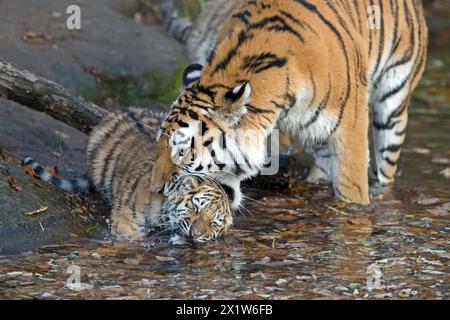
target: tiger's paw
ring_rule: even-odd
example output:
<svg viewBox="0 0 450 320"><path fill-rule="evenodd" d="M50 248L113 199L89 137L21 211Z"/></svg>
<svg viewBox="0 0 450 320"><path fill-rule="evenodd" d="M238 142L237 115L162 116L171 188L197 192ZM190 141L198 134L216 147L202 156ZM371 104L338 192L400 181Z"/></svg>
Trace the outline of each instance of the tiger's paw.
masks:
<svg viewBox="0 0 450 320"><path fill-rule="evenodd" d="M363 205L367 205L370 204L370 199L368 189L368 185L364 185L360 186L355 183L351 184L347 184L343 185L341 184L338 188L334 188L336 197L345 202Z"/></svg>

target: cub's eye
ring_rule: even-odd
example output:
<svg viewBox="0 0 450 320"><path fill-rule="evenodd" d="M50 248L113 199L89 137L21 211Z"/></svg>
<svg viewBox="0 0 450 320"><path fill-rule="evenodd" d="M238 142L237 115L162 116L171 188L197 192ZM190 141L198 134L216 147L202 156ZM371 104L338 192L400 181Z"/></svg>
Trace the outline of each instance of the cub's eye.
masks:
<svg viewBox="0 0 450 320"><path fill-rule="evenodd" d="M221 222L220 224L214 221L211 223L212 227L213 227L217 228L221 226Z"/></svg>
<svg viewBox="0 0 450 320"><path fill-rule="evenodd" d="M222 212L216 212L214 215L214 220L220 222L218 223L223 223L224 217L224 213Z"/></svg>

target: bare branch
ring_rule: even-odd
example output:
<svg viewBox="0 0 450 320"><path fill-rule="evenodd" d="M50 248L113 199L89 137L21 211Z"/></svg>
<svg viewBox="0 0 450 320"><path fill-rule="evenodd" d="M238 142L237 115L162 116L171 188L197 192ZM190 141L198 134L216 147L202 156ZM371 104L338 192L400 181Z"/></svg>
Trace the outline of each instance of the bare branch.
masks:
<svg viewBox="0 0 450 320"><path fill-rule="evenodd" d="M44 78L36 75L27 70L22 70L15 67L9 63L0 60L0 96L1 96L33 109L41 111L60 121L85 133L89 133L93 127L99 123L109 112L102 108L92 103L86 101L80 96L69 93L67 89L60 85Z"/></svg>

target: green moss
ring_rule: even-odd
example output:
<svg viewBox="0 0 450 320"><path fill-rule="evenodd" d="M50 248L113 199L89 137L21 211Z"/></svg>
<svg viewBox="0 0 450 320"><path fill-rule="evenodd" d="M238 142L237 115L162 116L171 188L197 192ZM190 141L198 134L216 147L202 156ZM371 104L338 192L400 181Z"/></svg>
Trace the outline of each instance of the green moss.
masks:
<svg viewBox="0 0 450 320"><path fill-rule="evenodd" d="M202 5L207 1L204 0L176 0L175 3L180 15L184 17L194 18L200 13Z"/></svg>
<svg viewBox="0 0 450 320"><path fill-rule="evenodd" d="M174 3L177 9L180 16L188 18L195 18L200 12L202 7L208 0L175 0ZM140 0L138 6L138 11L142 14L151 14L155 16L159 16L159 7L158 0Z"/></svg>
<svg viewBox="0 0 450 320"><path fill-rule="evenodd" d="M138 12L140 12L142 14L147 14L149 13L155 16L158 16L159 12L159 8L158 1L156 0L140 0L138 4Z"/></svg>
<svg viewBox="0 0 450 320"><path fill-rule="evenodd" d="M182 73L184 69L184 63L180 62L179 66L174 74L169 77L157 72L146 74L137 79L133 78L123 78L103 81L96 89L88 91L84 95L86 99L98 104L103 105L106 99L110 99L119 104L125 106L141 106L143 107L154 106L155 104L167 106L175 100L180 91L182 80Z"/></svg>

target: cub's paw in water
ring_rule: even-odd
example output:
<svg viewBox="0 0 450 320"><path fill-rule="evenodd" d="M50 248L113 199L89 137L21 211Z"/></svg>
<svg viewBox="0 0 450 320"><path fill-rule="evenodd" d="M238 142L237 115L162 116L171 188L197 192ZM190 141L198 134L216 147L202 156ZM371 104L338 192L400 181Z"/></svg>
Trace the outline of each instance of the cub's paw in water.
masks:
<svg viewBox="0 0 450 320"><path fill-rule="evenodd" d="M119 240L126 240L139 242L144 240L145 236L140 231L135 229L133 225L129 223L118 222L116 223L112 223L111 228L111 234Z"/></svg>
<svg viewBox="0 0 450 320"><path fill-rule="evenodd" d="M113 236L120 240L125 240L136 241L138 242L143 241L147 233L146 231L145 224L131 220L132 214L127 214L123 209L120 211L115 211L114 207L111 216L111 232Z"/></svg>

